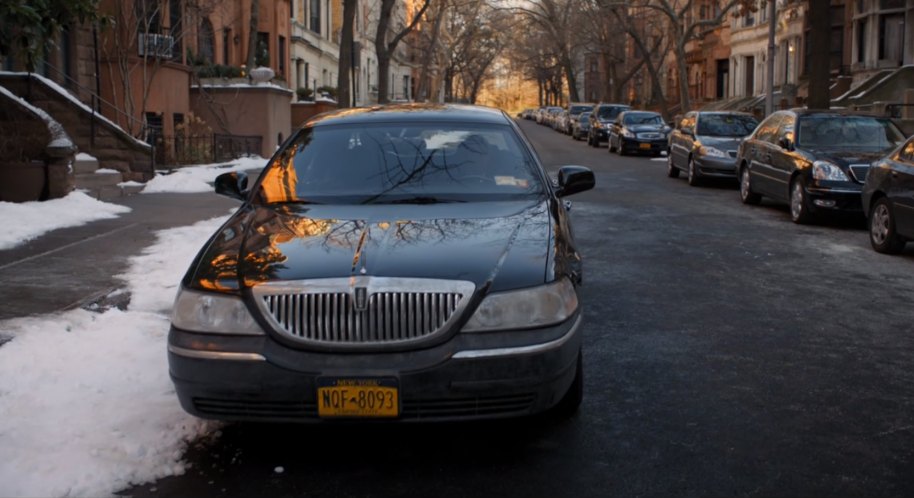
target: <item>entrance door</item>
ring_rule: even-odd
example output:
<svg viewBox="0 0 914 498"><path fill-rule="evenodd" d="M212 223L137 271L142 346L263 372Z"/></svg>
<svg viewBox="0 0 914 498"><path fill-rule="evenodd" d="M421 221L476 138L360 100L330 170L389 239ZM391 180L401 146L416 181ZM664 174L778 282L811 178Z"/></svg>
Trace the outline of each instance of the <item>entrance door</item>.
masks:
<svg viewBox="0 0 914 498"><path fill-rule="evenodd" d="M745 96L751 96L755 94L754 90L755 76L755 56L750 56L745 59L746 63L745 74Z"/></svg>
<svg viewBox="0 0 914 498"><path fill-rule="evenodd" d="M729 81L729 59L722 59L717 61L716 84L716 99L726 99L729 95L727 86Z"/></svg>

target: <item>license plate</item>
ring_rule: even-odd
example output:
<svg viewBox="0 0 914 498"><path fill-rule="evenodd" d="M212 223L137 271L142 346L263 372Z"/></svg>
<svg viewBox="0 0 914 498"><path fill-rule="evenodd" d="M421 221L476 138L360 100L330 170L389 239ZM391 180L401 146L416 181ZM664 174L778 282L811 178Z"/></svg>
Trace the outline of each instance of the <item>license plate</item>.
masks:
<svg viewBox="0 0 914 498"><path fill-rule="evenodd" d="M649 149L651 148L651 144L649 143L640 143L639 146L642 149Z"/></svg>
<svg viewBox="0 0 914 498"><path fill-rule="evenodd" d="M394 378L319 378L317 392L318 413L320 417L338 417L361 418L384 417L397 417L399 413L398 381Z"/></svg>

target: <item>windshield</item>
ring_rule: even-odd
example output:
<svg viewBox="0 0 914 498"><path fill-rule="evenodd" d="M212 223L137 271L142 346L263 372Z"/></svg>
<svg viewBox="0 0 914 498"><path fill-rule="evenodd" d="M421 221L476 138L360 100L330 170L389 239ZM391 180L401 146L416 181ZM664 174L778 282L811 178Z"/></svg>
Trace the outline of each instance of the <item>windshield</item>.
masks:
<svg viewBox="0 0 914 498"><path fill-rule="evenodd" d="M575 106L571 106L571 108L569 112L573 115L577 115L583 112L591 110L593 106L585 105L573 105Z"/></svg>
<svg viewBox="0 0 914 498"><path fill-rule="evenodd" d="M591 116L591 112L582 112L579 118L581 122L587 122L590 116Z"/></svg>
<svg viewBox="0 0 914 498"><path fill-rule="evenodd" d="M880 151L897 147L906 140L898 129L889 119L865 116L816 115L800 117L797 136L797 143L798 147L815 148L851 148L875 151Z"/></svg>
<svg viewBox="0 0 914 498"><path fill-rule="evenodd" d="M662 118L659 114L649 113L626 113L622 120L625 125L658 125L663 124Z"/></svg>
<svg viewBox="0 0 914 498"><path fill-rule="evenodd" d="M598 113L598 118L602 120L611 120L615 119L618 114L622 111L627 110L627 107L621 106L605 106L599 108Z"/></svg>
<svg viewBox="0 0 914 498"><path fill-rule="evenodd" d="M702 114L699 118L696 131L698 135L708 136L729 137L743 137L751 134L758 124L757 120L751 116L735 114Z"/></svg>
<svg viewBox="0 0 914 498"><path fill-rule="evenodd" d="M510 127L422 123L405 125L386 124L349 126L327 126L303 129L269 164L262 174L256 197L261 203L327 203L346 204L420 201L424 203L514 199L536 196L544 191L533 163Z"/></svg>

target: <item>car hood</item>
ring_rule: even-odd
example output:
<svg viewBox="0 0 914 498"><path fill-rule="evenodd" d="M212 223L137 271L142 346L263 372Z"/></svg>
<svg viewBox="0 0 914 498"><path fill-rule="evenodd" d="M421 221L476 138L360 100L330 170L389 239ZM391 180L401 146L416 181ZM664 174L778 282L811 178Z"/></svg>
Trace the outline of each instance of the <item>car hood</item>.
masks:
<svg viewBox="0 0 914 498"><path fill-rule="evenodd" d="M725 151L738 149L740 144L744 139L744 137L723 137L703 136L699 136L698 139L701 144L705 146L712 147Z"/></svg>
<svg viewBox="0 0 914 498"><path fill-rule="evenodd" d="M882 151L865 151L849 149L831 148L823 149L806 149L805 151L807 156L810 161L823 160L831 162L839 166L846 167L853 164L864 164L868 165L884 156L890 149Z"/></svg>
<svg viewBox="0 0 914 498"><path fill-rule="evenodd" d="M547 200L517 202L452 203L427 205L307 206L249 206L240 210L217 232L200 254L185 278L185 286L214 290L235 291L264 282L360 276L449 279L471 281L479 288L490 283L490 292L544 284L553 254L552 215Z"/></svg>

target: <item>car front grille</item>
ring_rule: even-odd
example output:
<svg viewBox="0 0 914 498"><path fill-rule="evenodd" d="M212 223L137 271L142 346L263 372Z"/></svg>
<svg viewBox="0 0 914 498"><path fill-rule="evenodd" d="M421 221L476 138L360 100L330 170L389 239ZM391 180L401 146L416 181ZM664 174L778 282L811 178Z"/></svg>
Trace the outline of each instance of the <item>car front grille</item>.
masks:
<svg viewBox="0 0 914 498"><path fill-rule="evenodd" d="M403 345L425 340L447 330L470 298L475 286L469 282L432 280L360 277L352 279L326 279L322 280L263 284L253 288L258 306L277 332L296 341L313 345L348 347L382 346L396 344ZM364 291L362 299L356 297L359 287Z"/></svg>
<svg viewBox="0 0 914 498"><path fill-rule="evenodd" d="M852 164L849 168L853 177L860 183L864 183L870 166L869 164Z"/></svg>
<svg viewBox="0 0 914 498"><path fill-rule="evenodd" d="M412 400L404 399L402 418L407 419L437 419L475 417L520 414L528 412L536 399L536 394L524 394L486 397L478 397L455 399L424 399Z"/></svg>
<svg viewBox="0 0 914 498"><path fill-rule="evenodd" d="M731 150L727 151L727 153L730 158L736 158L737 156L737 151L735 150Z"/></svg>
<svg viewBox="0 0 914 498"><path fill-rule="evenodd" d="M651 133L639 133L637 134L637 138L642 139L657 139L662 138L662 134L650 132Z"/></svg>

